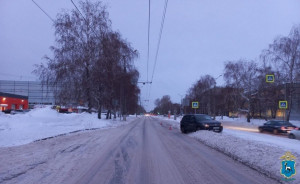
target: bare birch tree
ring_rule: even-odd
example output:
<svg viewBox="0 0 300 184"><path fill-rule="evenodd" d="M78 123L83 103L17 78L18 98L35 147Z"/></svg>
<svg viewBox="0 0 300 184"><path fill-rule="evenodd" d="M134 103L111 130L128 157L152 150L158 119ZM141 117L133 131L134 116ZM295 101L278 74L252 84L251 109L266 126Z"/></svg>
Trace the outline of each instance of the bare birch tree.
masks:
<svg viewBox="0 0 300 184"><path fill-rule="evenodd" d="M289 36L280 36L275 39L272 44L270 44L268 49L264 50L261 55L263 61L271 66L280 76L279 80L280 80L282 84L286 85L287 90L286 91L287 98L288 102L288 109L286 119L289 120L293 104L293 100L295 89L295 83L300 74L300 26L294 26L291 30Z"/></svg>

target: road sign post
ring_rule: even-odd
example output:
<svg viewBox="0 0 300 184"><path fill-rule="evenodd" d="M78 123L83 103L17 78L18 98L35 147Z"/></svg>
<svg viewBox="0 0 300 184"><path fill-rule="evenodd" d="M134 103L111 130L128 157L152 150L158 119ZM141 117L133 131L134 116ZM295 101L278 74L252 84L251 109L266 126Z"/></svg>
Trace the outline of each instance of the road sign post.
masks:
<svg viewBox="0 0 300 184"><path fill-rule="evenodd" d="M196 109L200 108L199 107L199 102L192 102L192 108L195 109L195 115L196 113Z"/></svg>
<svg viewBox="0 0 300 184"><path fill-rule="evenodd" d="M288 107L288 102L286 101L279 101L279 109L287 109ZM285 110L283 117L283 120L285 120L285 116L286 112Z"/></svg>
<svg viewBox="0 0 300 184"><path fill-rule="evenodd" d="M274 83L275 78L274 75L266 75L266 82L269 83Z"/></svg>
<svg viewBox="0 0 300 184"><path fill-rule="evenodd" d="M279 108L282 109L287 109L288 107L288 102L286 101L279 101Z"/></svg>

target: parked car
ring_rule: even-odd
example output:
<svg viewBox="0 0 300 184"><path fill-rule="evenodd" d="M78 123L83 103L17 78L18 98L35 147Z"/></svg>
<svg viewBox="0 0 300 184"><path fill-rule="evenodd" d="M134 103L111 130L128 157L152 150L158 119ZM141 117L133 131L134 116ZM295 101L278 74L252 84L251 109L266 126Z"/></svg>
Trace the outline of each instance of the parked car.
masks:
<svg viewBox="0 0 300 184"><path fill-rule="evenodd" d="M59 108L58 111L60 113L65 113L70 114L71 113L68 108Z"/></svg>
<svg viewBox="0 0 300 184"><path fill-rule="evenodd" d="M11 110L10 114L24 114L26 112L23 110Z"/></svg>
<svg viewBox="0 0 300 184"><path fill-rule="evenodd" d="M3 111L5 114L10 114L12 110L11 109L7 109Z"/></svg>
<svg viewBox="0 0 300 184"><path fill-rule="evenodd" d="M299 139L300 141L300 129L298 128L294 130L293 131L292 129L288 135L289 138L292 139Z"/></svg>
<svg viewBox="0 0 300 184"><path fill-rule="evenodd" d="M259 132L268 131L266 132L271 132L275 134L282 133L288 133L292 130L297 129L297 127L289 122L288 121L278 120L271 120L269 121L265 122L263 126L259 126L258 128Z"/></svg>
<svg viewBox="0 0 300 184"><path fill-rule="evenodd" d="M192 114L190 115L184 115L181 121L180 122L180 128L182 133L186 133L195 131L200 130L211 130L217 132L222 132L223 128L223 127L220 122L217 121L212 119L210 116L203 114Z"/></svg>

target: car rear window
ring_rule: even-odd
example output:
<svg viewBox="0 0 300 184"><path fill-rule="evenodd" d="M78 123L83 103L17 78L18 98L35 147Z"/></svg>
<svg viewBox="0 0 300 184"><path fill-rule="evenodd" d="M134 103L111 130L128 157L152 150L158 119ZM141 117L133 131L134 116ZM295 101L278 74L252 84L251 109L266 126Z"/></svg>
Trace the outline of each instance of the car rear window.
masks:
<svg viewBox="0 0 300 184"><path fill-rule="evenodd" d="M190 116L188 115L187 115L183 117L183 121L189 121L190 120Z"/></svg>
<svg viewBox="0 0 300 184"><path fill-rule="evenodd" d="M280 125L289 126L291 126L293 125L289 122L281 121L277 123Z"/></svg>
<svg viewBox="0 0 300 184"><path fill-rule="evenodd" d="M212 120L212 118L210 116L206 115L196 115L195 118L196 116L196 120L203 121L208 120Z"/></svg>

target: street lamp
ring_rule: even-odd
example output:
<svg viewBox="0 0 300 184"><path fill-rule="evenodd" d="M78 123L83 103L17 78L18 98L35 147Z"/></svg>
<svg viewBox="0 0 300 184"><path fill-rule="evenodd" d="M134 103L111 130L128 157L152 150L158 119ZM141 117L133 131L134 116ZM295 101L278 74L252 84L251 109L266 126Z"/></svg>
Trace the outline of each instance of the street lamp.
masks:
<svg viewBox="0 0 300 184"><path fill-rule="evenodd" d="M214 85L214 91L213 89L214 93L214 115L213 119L215 119L216 115L216 81ZM215 80L215 81L222 76L224 75L222 74L221 73L218 77L214 78ZM223 120L223 115L222 118Z"/></svg>
<svg viewBox="0 0 300 184"><path fill-rule="evenodd" d="M182 99L183 95L182 95L178 93L178 94L181 98L180 109L180 115L182 115L182 101L183 97Z"/></svg>

